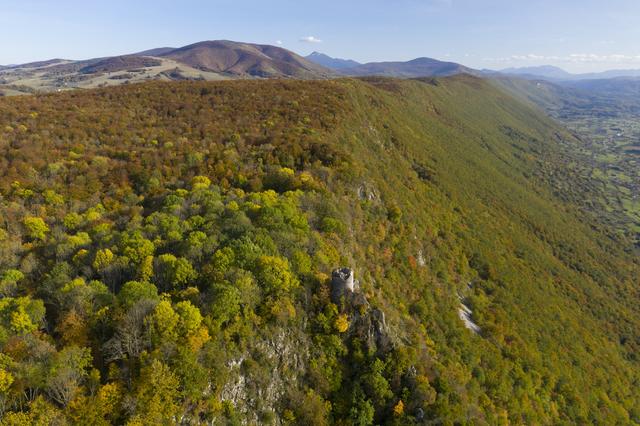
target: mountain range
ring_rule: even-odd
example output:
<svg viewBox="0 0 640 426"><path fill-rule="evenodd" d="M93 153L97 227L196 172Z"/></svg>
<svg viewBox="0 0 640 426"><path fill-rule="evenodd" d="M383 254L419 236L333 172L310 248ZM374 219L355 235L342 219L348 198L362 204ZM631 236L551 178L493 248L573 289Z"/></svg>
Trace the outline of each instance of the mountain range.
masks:
<svg viewBox="0 0 640 426"><path fill-rule="evenodd" d="M640 69L626 69L612 70L596 73L573 74L555 66L547 65L531 67L507 68L499 71L487 70L476 70L454 62L447 62L429 58L418 58L404 62L372 62L363 64L347 59L337 59L318 52L313 52L307 59L329 68L342 75L355 76L382 76L412 78L421 77L433 77L453 75L465 73L474 75L492 77L506 75L535 80L545 80L560 82L640 77Z"/></svg>
<svg viewBox="0 0 640 426"><path fill-rule="evenodd" d="M500 73L504 74L517 76L522 78L535 79L545 79L553 81L570 81L589 80L610 79L617 78L640 77L640 69L611 70L595 73L590 73L572 74L558 67L547 65L543 66L501 69Z"/></svg>
<svg viewBox="0 0 640 426"><path fill-rule="evenodd" d="M435 77L448 76L460 74L476 74L477 71L459 64L451 62L445 62L430 58L423 57L404 62L376 62L359 65L354 67L337 70L340 74L351 76L379 76L409 78L426 77Z"/></svg>
<svg viewBox="0 0 640 426"><path fill-rule="evenodd" d="M110 86L153 80L217 80L247 78L277 78L320 79L350 76L380 76L410 78L447 76L466 73L479 75L480 72L456 63L423 57L404 62L373 62L362 64L353 60L333 58L318 51L304 57L281 47L224 40L200 42L177 48L169 47L155 48L131 54L82 60L55 59L10 66L0 66L0 94L6 95Z"/></svg>
<svg viewBox="0 0 640 426"><path fill-rule="evenodd" d="M55 91L77 88L87 88L100 87L152 80L216 80L246 78L277 78L322 79L334 76L335 72L300 56L288 50L275 46L219 40L200 42L178 48L165 47L152 49L132 54L83 60L75 60L55 59L18 65L0 67L0 93L9 94Z"/></svg>
<svg viewBox="0 0 640 426"><path fill-rule="evenodd" d="M440 77L461 74L469 74L476 75L480 72L457 63L441 61L433 58L422 57L407 61L370 62L362 64L352 60L346 59L338 59L319 52L314 52L306 57L306 59L331 69L341 76L377 76L407 78L432 77Z"/></svg>
<svg viewBox="0 0 640 426"><path fill-rule="evenodd" d="M549 66L505 69L501 71L476 70L457 63L422 57L407 61L377 62L362 63L349 59L334 58L323 53L314 52L305 57L278 46L218 40L200 42L177 48L171 47L155 48L131 54L82 60L53 59L17 65L0 66L0 95L8 95L110 86L153 80L212 80L264 78L327 79L325 78L376 76L405 78L438 77L465 74L489 77L510 76L532 80L545 80L561 84L582 81L634 77L640 77L640 70L613 70L601 73L571 74L557 67ZM593 88L600 84L586 85ZM624 87L624 81L616 85Z"/></svg>
<svg viewBox="0 0 640 426"><path fill-rule="evenodd" d="M353 60L346 59L334 58L320 52L314 51L310 55L306 56L306 59L313 62L328 68L336 70L346 69L356 67L362 64Z"/></svg>

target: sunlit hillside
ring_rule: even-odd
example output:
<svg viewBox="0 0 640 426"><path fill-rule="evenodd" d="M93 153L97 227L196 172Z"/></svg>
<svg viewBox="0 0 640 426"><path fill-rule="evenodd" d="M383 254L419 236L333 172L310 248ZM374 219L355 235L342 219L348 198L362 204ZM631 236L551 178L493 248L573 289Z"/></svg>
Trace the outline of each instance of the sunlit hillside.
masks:
<svg viewBox="0 0 640 426"><path fill-rule="evenodd" d="M584 211L584 191L592 191L581 174L581 159L570 150L580 141L542 113L480 78L463 75L439 79L405 80L373 78L324 81L244 81L147 83L101 89L0 99L0 413L2 424L487 424L639 424L640 318L638 279L640 266L629 241ZM358 285L335 298L335 268L351 268Z"/></svg>

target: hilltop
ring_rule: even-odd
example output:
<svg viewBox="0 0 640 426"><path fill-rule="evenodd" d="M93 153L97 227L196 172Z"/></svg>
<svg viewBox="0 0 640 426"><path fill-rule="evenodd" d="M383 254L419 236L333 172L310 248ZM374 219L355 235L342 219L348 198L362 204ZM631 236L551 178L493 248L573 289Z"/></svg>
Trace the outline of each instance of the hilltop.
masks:
<svg viewBox="0 0 640 426"><path fill-rule="evenodd" d="M329 70L305 59L290 51L279 47L268 45L260 45L227 41L206 41L165 52L158 56L169 58L195 68L214 72L238 75L247 75L261 77L271 77L284 76L302 78L314 78L325 77L331 74Z"/></svg>
<svg viewBox="0 0 640 426"><path fill-rule="evenodd" d="M334 58L320 52L315 51L310 54L305 58L310 61L318 64L330 69L337 70L355 67L361 65L361 64L353 60L348 59Z"/></svg>

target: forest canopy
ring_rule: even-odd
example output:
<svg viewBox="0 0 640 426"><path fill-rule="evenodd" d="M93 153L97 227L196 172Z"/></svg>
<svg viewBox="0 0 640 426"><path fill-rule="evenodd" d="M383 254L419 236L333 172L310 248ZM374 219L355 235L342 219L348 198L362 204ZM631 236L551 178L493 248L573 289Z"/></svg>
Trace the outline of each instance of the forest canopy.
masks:
<svg viewBox="0 0 640 426"><path fill-rule="evenodd" d="M0 100L0 423L5 424L373 424L511 424L640 423L639 375L640 323L637 280L640 270L635 254L576 202L582 183L569 167L572 136L552 121L481 80L464 76L426 82L412 80L256 81L155 83ZM331 272L338 267L352 267L359 282L358 299L337 301L331 298ZM466 328L459 315L462 304L469 309L478 334Z"/></svg>

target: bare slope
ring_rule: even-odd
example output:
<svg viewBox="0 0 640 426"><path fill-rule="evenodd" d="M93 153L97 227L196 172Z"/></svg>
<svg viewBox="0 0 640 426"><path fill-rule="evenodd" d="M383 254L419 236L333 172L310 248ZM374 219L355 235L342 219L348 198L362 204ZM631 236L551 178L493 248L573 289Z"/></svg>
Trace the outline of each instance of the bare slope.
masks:
<svg viewBox="0 0 640 426"><path fill-rule="evenodd" d="M123 55L104 59L81 68L80 72L84 74L89 74L103 72L114 72L139 68L155 67L162 64L161 60L147 56L135 55Z"/></svg>
<svg viewBox="0 0 640 426"><path fill-rule="evenodd" d="M0 67L0 95L12 95L108 86L152 80L217 80L235 78L283 78L320 79L332 76L332 71L280 47L228 41L206 41L179 48L166 47L148 50L134 54L74 61L57 59L21 65Z"/></svg>
<svg viewBox="0 0 640 426"><path fill-rule="evenodd" d="M316 78L329 76L331 71L300 56L283 48L267 45L261 45L228 41L206 41L187 46L162 54L162 57L170 58L195 68L216 72L232 74L242 76Z"/></svg>

